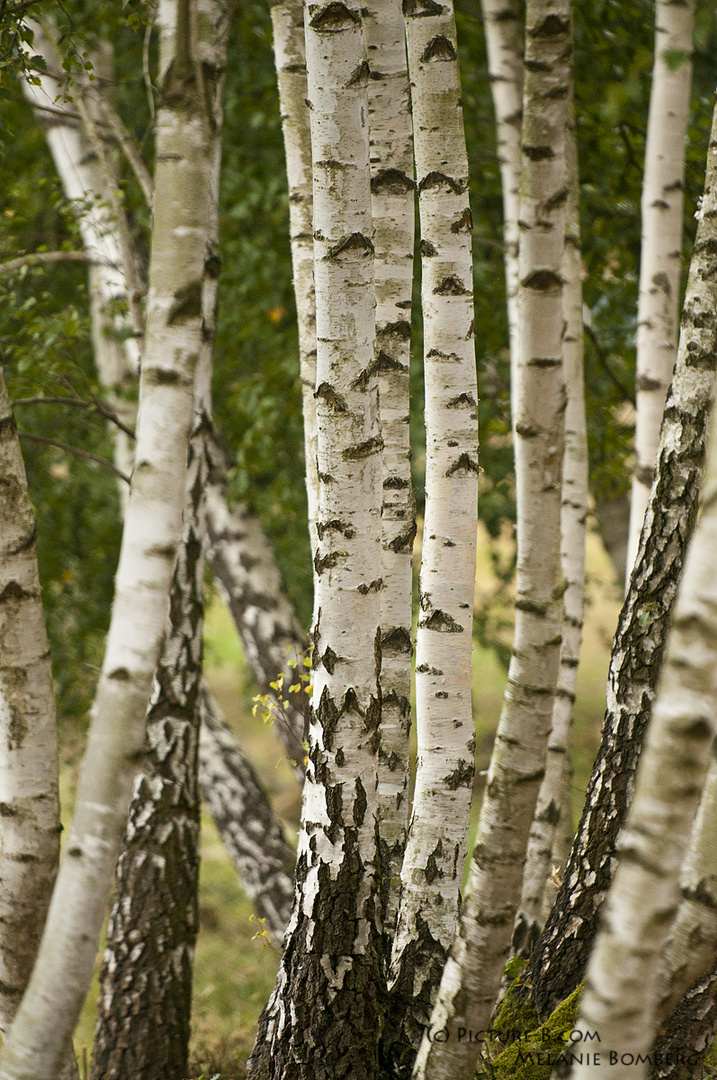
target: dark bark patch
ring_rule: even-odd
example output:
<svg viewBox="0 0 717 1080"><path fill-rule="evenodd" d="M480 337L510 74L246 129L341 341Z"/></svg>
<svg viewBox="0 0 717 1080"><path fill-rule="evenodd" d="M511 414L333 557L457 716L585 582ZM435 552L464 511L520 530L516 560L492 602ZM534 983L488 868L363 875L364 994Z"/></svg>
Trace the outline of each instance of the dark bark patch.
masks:
<svg viewBox="0 0 717 1080"><path fill-rule="evenodd" d="M562 358L558 357L537 357L529 359L527 366L542 369L548 369L561 366L562 362Z"/></svg>
<svg viewBox="0 0 717 1080"><path fill-rule="evenodd" d="M457 195L462 194L468 190L468 182L462 179L456 179L438 170L434 170L426 175L418 184L418 188L419 194L426 191L441 189Z"/></svg>
<svg viewBox="0 0 717 1080"><path fill-rule="evenodd" d="M455 61L457 57L456 49L451 41L443 35L438 35L430 41L420 58L421 62L430 62Z"/></svg>
<svg viewBox="0 0 717 1080"><path fill-rule="evenodd" d="M444 691L439 691L434 694L434 698L441 699L447 699L449 695L448 696L448 692Z"/></svg>
<svg viewBox="0 0 717 1080"><path fill-rule="evenodd" d="M321 726L323 738L323 744L327 751L332 751L334 740L340 714L329 692L328 687L324 687L318 707L315 712L317 720Z"/></svg>
<svg viewBox="0 0 717 1080"><path fill-rule="evenodd" d="M535 615L539 617L543 617L547 614L548 608L547 604L534 601L524 598L519 597L515 602L515 608L526 613Z"/></svg>
<svg viewBox="0 0 717 1080"><path fill-rule="evenodd" d="M364 459L369 457L373 454L379 452L383 449L383 439L379 436L374 436L364 442L356 445L347 449L342 452L342 456L345 461L352 461Z"/></svg>
<svg viewBox="0 0 717 1080"><path fill-rule="evenodd" d="M348 407L345 398L341 395L327 382L322 382L317 389L314 394L315 399L323 401L336 412L348 412Z"/></svg>
<svg viewBox="0 0 717 1080"><path fill-rule="evenodd" d="M350 77L346 84L347 88L352 86L365 87L368 85L369 77L369 64L364 60L359 64Z"/></svg>
<svg viewBox="0 0 717 1080"><path fill-rule="evenodd" d="M362 583L357 586L357 591L362 595L366 595L379 592L383 587L383 578L378 578L369 583Z"/></svg>
<svg viewBox="0 0 717 1080"><path fill-rule="evenodd" d="M127 668L123 667L118 667L108 674L108 678L121 682L127 682L131 681L131 675Z"/></svg>
<svg viewBox="0 0 717 1080"><path fill-rule="evenodd" d="M405 17L424 17L440 15L444 11L444 7L435 0L403 0L403 13Z"/></svg>
<svg viewBox="0 0 717 1080"><path fill-rule="evenodd" d="M333 675L338 657L334 651L329 645L321 656L321 661L329 674Z"/></svg>
<svg viewBox="0 0 717 1080"><path fill-rule="evenodd" d="M368 803L365 789L360 778L356 776L355 783L355 799L353 809L353 819L355 826L360 827L364 822Z"/></svg>
<svg viewBox="0 0 717 1080"><path fill-rule="evenodd" d="M434 676L443 676L443 671L434 667L430 667L428 664L423 664L416 667L416 673L421 674L425 673Z"/></svg>
<svg viewBox="0 0 717 1080"><path fill-rule="evenodd" d="M436 360L446 362L460 362L461 358L455 353L447 353L434 348L427 353L426 360Z"/></svg>
<svg viewBox="0 0 717 1080"><path fill-rule="evenodd" d="M337 519L332 519L326 522L317 521L317 535L321 541L327 533L332 532L338 533L349 539L353 539L356 534L354 528L350 525Z"/></svg>
<svg viewBox="0 0 717 1080"><path fill-rule="evenodd" d="M473 408L476 407L477 402L471 393L463 393L458 396L450 400L447 404L446 408L457 408L466 405Z"/></svg>
<svg viewBox="0 0 717 1080"><path fill-rule="evenodd" d="M406 528L387 545L388 548L397 554L411 551L416 534L416 523L413 519Z"/></svg>
<svg viewBox="0 0 717 1080"><path fill-rule="evenodd" d="M471 474L480 474L480 468L477 461L473 460L467 452L460 455L457 461L453 463L445 473L446 477L450 477L456 475L467 476Z"/></svg>
<svg viewBox="0 0 717 1080"><path fill-rule="evenodd" d="M423 257L428 258L434 257L439 254L438 250L430 241L423 239L420 243L420 252Z"/></svg>
<svg viewBox="0 0 717 1080"><path fill-rule="evenodd" d="M360 17L349 9L344 4L334 1L323 7L309 19L310 27L320 33L335 33L350 29L360 22Z"/></svg>
<svg viewBox="0 0 717 1080"><path fill-rule="evenodd" d="M450 225L451 232L455 234L462 233L468 233L472 232L473 226L472 214L471 213L470 208L466 208L462 214Z"/></svg>
<svg viewBox="0 0 717 1080"><path fill-rule="evenodd" d="M549 14L543 21L528 29L528 35L534 39L559 37L569 34L570 30L570 22L556 14Z"/></svg>
<svg viewBox="0 0 717 1080"><path fill-rule="evenodd" d="M450 276L443 279L439 285L433 291L434 295L447 296L458 296L469 295L470 291L457 276Z"/></svg>
<svg viewBox="0 0 717 1080"><path fill-rule="evenodd" d="M349 236L341 239L337 244L330 248L327 254L327 258L332 260L341 258L346 255L358 254L363 257L374 255L374 246L370 239L359 232L355 232Z"/></svg>
<svg viewBox="0 0 717 1080"><path fill-rule="evenodd" d="M34 593L26 591L18 581L11 580L4 588L0 594L0 604L12 601L17 601L32 597Z"/></svg>
<svg viewBox="0 0 717 1080"><path fill-rule="evenodd" d="M393 477L389 477L383 481L383 488L390 490L403 490L410 487L410 482L402 477L395 476Z"/></svg>
<svg viewBox="0 0 717 1080"><path fill-rule="evenodd" d="M395 322L386 324L378 329L377 335L380 339L386 336L392 337L405 342L410 341L411 337L411 326L409 321L405 319L400 319Z"/></svg>
<svg viewBox="0 0 717 1080"><path fill-rule="evenodd" d="M542 291L548 291L562 287L563 282L561 276L556 272L549 269L540 269L532 272L521 281L521 287Z"/></svg>
<svg viewBox="0 0 717 1080"><path fill-rule="evenodd" d="M327 569L332 569L338 564L341 558L346 556L347 552L332 552L322 557L317 553L314 560L314 569L319 576Z"/></svg>
<svg viewBox="0 0 717 1080"><path fill-rule="evenodd" d="M415 182L399 169L390 168L381 170L371 178L371 191L375 194L386 194L401 195L414 190Z"/></svg>
<svg viewBox="0 0 717 1080"><path fill-rule="evenodd" d="M201 314L202 280L195 280L175 291L173 302L167 317L167 324L172 325L188 321L193 318L198 318Z"/></svg>
<svg viewBox="0 0 717 1080"><path fill-rule="evenodd" d="M549 146L532 145L528 144L522 144L522 153L532 161L537 162L552 159L555 155L553 148Z"/></svg>
<svg viewBox="0 0 717 1080"><path fill-rule="evenodd" d="M474 770L474 763L463 759L454 771L442 778L442 781L448 789L454 791L461 787L469 787L473 784Z"/></svg>
<svg viewBox="0 0 717 1080"><path fill-rule="evenodd" d="M412 644L410 631L406 628L401 626L391 628L381 634L381 644L382 650L389 651L398 654L411 655L412 651Z"/></svg>
<svg viewBox="0 0 717 1080"><path fill-rule="evenodd" d="M460 633L464 632L463 628L452 616L436 608L428 619L420 621L419 626L423 628L438 632L447 633Z"/></svg>

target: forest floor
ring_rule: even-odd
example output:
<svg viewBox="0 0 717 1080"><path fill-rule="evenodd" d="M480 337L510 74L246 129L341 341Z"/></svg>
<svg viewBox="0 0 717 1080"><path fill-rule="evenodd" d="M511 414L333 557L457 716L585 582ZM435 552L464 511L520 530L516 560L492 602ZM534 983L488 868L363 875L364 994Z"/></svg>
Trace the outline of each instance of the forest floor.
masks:
<svg viewBox="0 0 717 1080"><path fill-rule="evenodd" d="M272 989L279 958L277 950L267 944L211 820L205 813L202 822L202 862L200 884L200 933L197 945L194 979L192 1078L203 1073L208 1080L221 1071L222 1080L243 1080L244 1064L252 1045L257 1018ZM252 696L257 692L227 611L216 597L209 607L206 629L206 664L208 679L220 704L267 789L292 841L296 836L301 796L289 765L272 730L252 715ZM574 749L574 813L579 816L603 717L610 646L621 602L612 567L595 531L588 541L588 602L575 714ZM505 670L490 649L475 647L473 680L477 738L477 770L476 795L480 796L483 780L480 773L487 768L505 682ZM79 1058L82 1079L92 1042L96 1010L100 953L93 986L75 1036L75 1049ZM486 543L479 551L477 589L478 600L497 591ZM75 753L72 764L64 767L62 780L68 817L76 770ZM510 641L509 610L505 603L497 618L505 623L501 636ZM476 798L468 846L472 843L479 805ZM501 560L510 557L510 542L499 543Z"/></svg>

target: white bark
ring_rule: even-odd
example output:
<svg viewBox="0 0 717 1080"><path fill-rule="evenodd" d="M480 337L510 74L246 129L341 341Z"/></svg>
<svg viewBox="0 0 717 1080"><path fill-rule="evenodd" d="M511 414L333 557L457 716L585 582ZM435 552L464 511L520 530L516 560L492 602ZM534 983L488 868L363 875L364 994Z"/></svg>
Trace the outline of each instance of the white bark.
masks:
<svg viewBox="0 0 717 1080"><path fill-rule="evenodd" d="M547 751L545 775L541 784L525 864L522 895L511 950L516 954L529 954L555 897L552 873L562 868L569 852L573 834L571 787L571 732L583 622L585 582L585 550L588 486L588 456L583 367L583 313L579 219L579 181L573 105L569 100L570 121L566 133L566 160L568 187L566 210L566 239L563 260L563 364L567 401L565 413L565 444L562 479L561 534L561 568L566 587L563 599L562 641L560 648L560 666Z"/></svg>
<svg viewBox="0 0 717 1080"><path fill-rule="evenodd" d="M679 317L685 152L692 72L692 36L695 0L657 0L654 62L645 155L642 201L642 228L637 337L635 463L632 488L626 577L628 581L633 567L654 472L662 416L676 357Z"/></svg>
<svg viewBox="0 0 717 1080"><path fill-rule="evenodd" d="M0 811L2 822L0 860L0 1032L6 1035L32 970L57 870L60 832L57 749L54 690L37 563L35 516L28 496L26 476L15 425L0 366L0 614Z"/></svg>
<svg viewBox="0 0 717 1080"><path fill-rule="evenodd" d="M425 382L426 491L416 655L417 772L412 814L402 873L400 910L390 971L392 1021L414 1045L429 1015L430 1005L456 924L465 851L465 835L472 790L475 742L471 700L472 605L475 580L478 464L477 405L468 166L464 132L453 6L411 0L405 8L421 236Z"/></svg>
<svg viewBox="0 0 717 1080"><path fill-rule="evenodd" d="M504 255L511 363L513 367L518 361L519 214L520 206L521 142L523 80L521 7L518 0L481 0L491 88L496 124L497 148L502 190Z"/></svg>
<svg viewBox="0 0 717 1080"><path fill-rule="evenodd" d="M307 4L305 13L314 182L314 274L317 308L317 387L319 506L315 622L313 633L314 690L309 729L309 754L298 855L296 894L281 967L272 998L264 1012L249 1070L249 1076L312 1078L325 1074L322 1062L328 1046L342 1046L342 1054L331 1066L334 1080L372 1078L378 1075L378 1005L381 980L376 838L380 641L380 524L381 470L377 383L374 367L374 298L367 113L368 69L364 59L360 7L351 3Z"/></svg>
<svg viewBox="0 0 717 1080"><path fill-rule="evenodd" d="M717 584L713 570L717 528L717 445L713 415L701 507L678 593L659 686L638 771L635 792L619 844L619 861L591 958L577 1027L599 1031L601 1056L612 1078L646 1076L645 1069L622 1060L623 1055L647 1054L654 1037L661 954L677 908L679 872L706 773L717 713ZM717 240L717 114L710 137L705 189L688 284L690 318L680 342L680 353L688 353L691 365L698 368L701 360L714 368L715 326L714 252ZM586 1069L578 1067L575 1078L587 1077ZM608 1065L610 1051L618 1056L612 1068Z"/></svg>
<svg viewBox="0 0 717 1080"><path fill-rule="evenodd" d="M308 92L303 8L301 0L272 0L271 7L275 59L286 161L289 196L291 250L298 326L308 510L308 519L312 560L318 545L317 526L319 499L319 483L317 467L317 422L315 394L316 386L316 305L313 268L312 181L311 138L307 100Z"/></svg>
<svg viewBox="0 0 717 1080"><path fill-rule="evenodd" d="M162 85L168 99L157 115L157 173L147 319L147 343L142 367L135 467L117 575L114 606L87 749L80 776L75 813L33 977L6 1044L0 1075L6 1080L54 1080L88 988L115 857L144 740L144 716L165 628L169 588L180 532L188 438L193 406L193 377L201 342L201 284L206 248L207 195L206 170L208 127L201 91L201 72L192 62L188 4L182 0L176 54Z"/></svg>
<svg viewBox="0 0 717 1080"><path fill-rule="evenodd" d="M464 907L431 1019L431 1029L447 1028L448 1041L435 1043L425 1034L418 1056L414 1076L455 1080L473 1075L481 1045L478 1040L458 1040L458 1027L478 1032L487 1028L510 943L511 930L520 893L525 852L544 765L558 671L562 607L560 552L560 516L565 394L562 371L564 214L566 194L565 145L566 103L570 82L571 29L569 0L532 0L526 8L526 63L522 143L520 289L520 360L516 372L514 423L518 525L518 562L515 637L507 688L488 775Z"/></svg>
<svg viewBox="0 0 717 1080"><path fill-rule="evenodd" d="M416 524L411 472L409 377L414 246L414 216L413 145L404 20L400 0L375 0L364 14L364 34L370 66L369 109L372 208L375 256L376 328L375 366L378 372L383 458L381 637L382 664L380 675L382 706L379 758L379 797L385 933L391 935L396 921L400 875L406 840L408 804L411 659L412 653L412 558Z"/></svg>

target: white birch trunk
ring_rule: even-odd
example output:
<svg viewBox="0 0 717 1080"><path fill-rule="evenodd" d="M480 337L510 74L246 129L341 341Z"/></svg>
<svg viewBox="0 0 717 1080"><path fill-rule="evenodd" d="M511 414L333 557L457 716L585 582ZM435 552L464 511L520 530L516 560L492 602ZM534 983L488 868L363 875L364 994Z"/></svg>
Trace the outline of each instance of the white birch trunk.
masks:
<svg viewBox="0 0 717 1080"><path fill-rule="evenodd" d="M468 166L464 132L453 5L411 0L405 7L421 235L425 386L426 492L416 656L417 772L412 814L402 873L400 908L391 964L388 1039L417 1046L456 926L474 769L475 742L471 700L472 603L475 581L478 464L477 405Z"/></svg>
<svg viewBox="0 0 717 1080"><path fill-rule="evenodd" d="M566 587L563 599L563 615L559 673L547 751L545 775L541 784L526 858L521 901L514 931L512 950L514 954L529 955L555 897L551 868L561 869L569 852L573 834L571 788L571 732L583 622L585 582L585 550L588 486L588 456L583 367L583 313L579 219L579 182L572 88L568 106L570 121L566 131L566 159L568 186L566 209L566 239L563 260L563 306L565 326L563 336L563 363L567 402L565 413L565 446L563 464L561 520L561 565Z"/></svg>
<svg viewBox="0 0 717 1080"><path fill-rule="evenodd" d="M599 1030L601 1055L612 1078L642 1077L646 1069L622 1061L622 1055L646 1054L654 1038L661 953L677 908L679 872L707 769L717 713L717 617L717 584L713 570L717 530L717 445L713 419L699 517L686 562L676 602L663 668L626 824L618 844L619 861L588 968L577 1028ZM698 367L701 357L714 366L715 321L714 250L717 240L717 112L710 137L705 188L688 285L691 325L680 338L680 352L689 350L691 364ZM585 1068L577 1067L576 1080L588 1077ZM611 1068L608 1064L610 1052L618 1056Z"/></svg>
<svg viewBox="0 0 717 1080"><path fill-rule="evenodd" d="M329 1047L341 1046L341 1055L331 1061L334 1080L377 1078L381 955L376 839L380 645L380 528L381 468L376 375L374 371L374 296L368 136L368 68L364 59L360 7L352 0L345 3L309 4L305 7L308 75L314 170L314 273L317 307L317 367L318 469L320 492L316 570L316 621L313 633L314 692L309 727L309 755L298 856L295 900L278 981L260 1022L259 1036L249 1066L249 1075L264 1080L289 1074L299 1080L325 1075L323 1060Z"/></svg>
<svg viewBox="0 0 717 1080"><path fill-rule="evenodd" d="M481 0L492 97L496 123L497 148L502 190L504 255L511 363L514 367L518 361L519 214L520 206L521 147L523 77L523 49L521 8L519 0Z"/></svg>
<svg viewBox="0 0 717 1080"><path fill-rule="evenodd" d="M631 500L626 580L632 571L654 474L661 422L676 357L679 316L686 136L692 73L692 36L695 0L656 0L655 50L645 156L642 201L642 227L637 336L635 460Z"/></svg>
<svg viewBox="0 0 717 1080"><path fill-rule="evenodd" d="M382 706L379 757L379 801L385 933L391 937L396 922L400 876L408 824L409 736L411 717L412 597L412 556L416 527L411 472L409 377L414 246L414 214L413 145L404 20L400 0L375 0L364 14L364 33L370 67L369 110L372 210L374 229L376 312L375 365L378 371L383 459L381 638L382 663L380 681Z"/></svg>
<svg viewBox="0 0 717 1080"><path fill-rule="evenodd" d="M317 467L317 421L315 393L316 387L316 305L314 282L312 168L304 23L302 0L271 0L270 4L277 78L285 152L289 197L291 252L298 327L308 510L308 519L312 560L315 556L318 542L319 483Z"/></svg>
<svg viewBox="0 0 717 1080"><path fill-rule="evenodd" d="M0 586L0 815L3 821L0 848L0 1030L5 1037L30 976L50 900L58 862L60 829L54 688L42 604L36 552L36 521L28 495L24 464L0 366Z"/></svg>
<svg viewBox="0 0 717 1080"><path fill-rule="evenodd" d="M432 1042L427 1032L420 1047L414 1076L456 1080L473 1075L481 1045L478 1040L458 1040L458 1027L474 1031L486 1030L499 985L520 893L528 837L542 778L558 673L563 590L560 561L560 517L565 397L562 369L562 266L564 249L566 184L565 155L566 100L570 86L571 25L569 0L532 0L526 8L526 64L522 143L520 290L520 359L516 374L514 418L518 520L518 565L515 638L507 688L488 775L464 907L431 1019L432 1030L447 1029L447 1042Z"/></svg>
<svg viewBox="0 0 717 1080"><path fill-rule="evenodd" d="M142 367L135 467L117 575L113 614L93 712L93 721L79 783L76 808L34 974L6 1044L0 1075L5 1080L54 1080L88 988L115 857L144 740L144 716L165 628L169 588L180 532L188 438L192 414L194 370L201 345L201 282L206 251L207 187L205 180L208 126L201 89L201 72L192 61L188 2L181 0L176 56L163 81L164 104L157 114L157 173L147 321L147 343Z"/></svg>

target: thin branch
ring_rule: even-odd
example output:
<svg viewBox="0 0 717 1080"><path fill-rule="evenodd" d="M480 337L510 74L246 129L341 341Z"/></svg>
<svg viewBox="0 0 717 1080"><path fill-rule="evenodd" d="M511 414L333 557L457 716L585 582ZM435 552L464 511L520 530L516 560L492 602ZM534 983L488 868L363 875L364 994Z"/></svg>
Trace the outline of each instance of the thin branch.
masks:
<svg viewBox="0 0 717 1080"><path fill-rule="evenodd" d="M117 112L104 98L97 95L97 99L101 113L129 164L142 190L147 206L151 208L153 199L153 184L152 179L134 141Z"/></svg>
<svg viewBox="0 0 717 1080"><path fill-rule="evenodd" d="M606 350L601 346L598 338L592 327L585 325L584 328L594 347L598 359L604 371L619 391L625 400L634 404L635 399L633 394L625 387L617 375L613 372L608 363L607 354Z"/></svg>
<svg viewBox="0 0 717 1080"><path fill-rule="evenodd" d="M83 120L79 113L71 111L67 108L54 105L44 105L37 103L33 103L32 107L33 111L47 113L60 118L64 121L70 119L80 121ZM45 71L41 74L54 78L59 82L59 77L54 73L50 71ZM97 126L104 128L109 127L104 121L96 121Z"/></svg>
<svg viewBox="0 0 717 1080"><path fill-rule="evenodd" d="M87 402L80 398L73 398L41 396L31 398L17 399L13 400L13 407L20 405L47 404L58 404L81 408L96 413L115 425L127 435L131 440L135 441L135 434L132 429L122 422L116 413L97 401Z"/></svg>
<svg viewBox="0 0 717 1080"><path fill-rule="evenodd" d="M111 260L98 257L84 251L55 251L53 252L39 252L25 254L0 264L0 276L15 270L25 265L35 263L52 263L68 261L85 263L87 264L108 266L119 269Z"/></svg>
<svg viewBox="0 0 717 1080"><path fill-rule="evenodd" d="M129 477L107 460L99 456L76 447L45 437L33 434L18 431L18 437L43 444L55 447L72 454L80 458L93 461L107 468L129 485L131 482Z"/></svg>
<svg viewBox="0 0 717 1080"><path fill-rule="evenodd" d="M156 110L155 108L154 89L151 78L150 67L150 54L151 36L154 28L154 24L156 17L156 10L155 8L154 17L147 25L143 41L143 53L142 57L143 77L146 88L150 115L154 123Z"/></svg>

